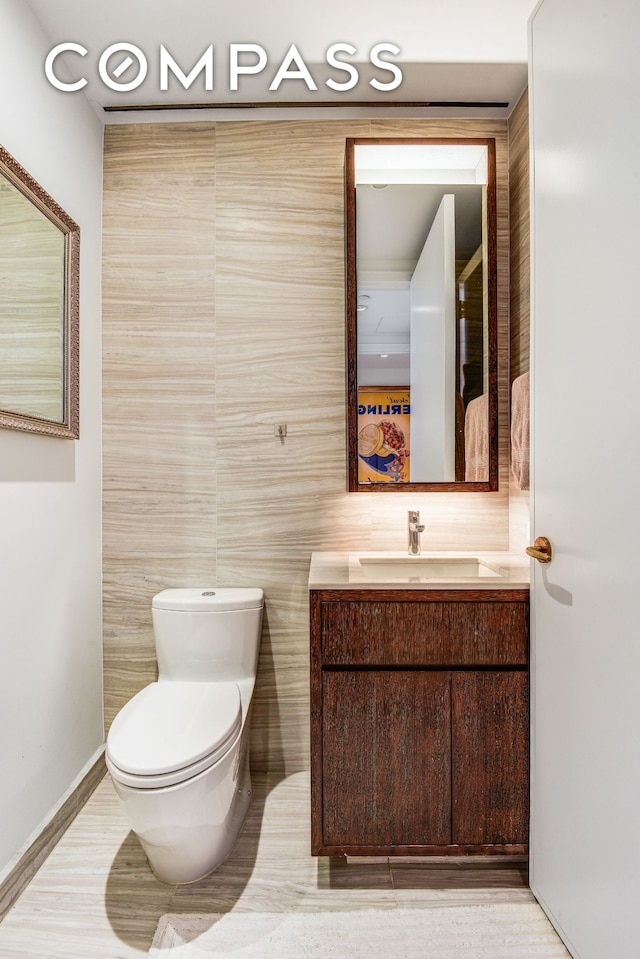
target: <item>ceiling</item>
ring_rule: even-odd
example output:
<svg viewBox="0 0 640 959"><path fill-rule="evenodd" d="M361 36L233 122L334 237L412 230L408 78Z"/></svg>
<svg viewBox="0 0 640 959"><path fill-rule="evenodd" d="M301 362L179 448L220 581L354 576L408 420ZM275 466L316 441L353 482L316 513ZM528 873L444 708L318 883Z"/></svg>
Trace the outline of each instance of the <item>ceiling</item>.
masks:
<svg viewBox="0 0 640 959"><path fill-rule="evenodd" d="M273 108L286 103L312 108L326 103L345 106L384 104L392 111L410 109L398 103L492 104L465 108L474 115L507 116L526 85L527 21L535 0L493 0L479 5L476 0L421 0L394 0L392 5L383 0L329 0L313 5L293 0L248 0L243 4L209 0L112 0L100 4L79 0L26 0L50 41L50 50L57 44L78 43L87 53L65 52L56 59L54 73L63 83L86 79L85 93L109 123L138 118L142 108L185 110L204 105L231 114L255 104ZM148 72L142 84L129 90L113 89L98 75L99 58L112 44L133 44L148 62ZM213 90L206 90L204 71L198 71L188 90L170 73L168 90L160 90L160 46L164 46L186 77L209 46L213 47ZM239 76L237 90L231 90L229 69L231 44L255 44L263 48L266 62L259 74ZM327 64L326 49L337 43L351 44L356 53L339 52L336 57L355 66L359 82L350 90L333 91L326 84L328 78L343 84L350 78L346 71ZM369 83L373 78L388 84L393 78L391 72L370 62L372 48L380 42L395 45L400 51L383 53L380 57L398 65L403 80L395 90L376 91ZM107 70L114 83L125 84L138 76L139 68L135 54L129 67L115 75L128 54L120 50L107 60ZM270 89L293 43L303 63L288 60L289 77L283 78L277 90ZM243 53L239 61L244 67L256 62L257 54ZM305 70L318 88L312 91L304 77ZM452 107L420 107L413 109L439 111ZM463 107L456 107L457 115L468 115Z"/></svg>

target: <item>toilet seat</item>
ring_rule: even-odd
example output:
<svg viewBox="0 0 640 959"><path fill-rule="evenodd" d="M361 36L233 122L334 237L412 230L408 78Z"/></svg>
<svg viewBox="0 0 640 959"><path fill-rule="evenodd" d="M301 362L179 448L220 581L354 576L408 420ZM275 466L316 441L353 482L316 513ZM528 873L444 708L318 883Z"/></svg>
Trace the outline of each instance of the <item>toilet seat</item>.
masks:
<svg viewBox="0 0 640 959"><path fill-rule="evenodd" d="M120 783L142 789L160 788L181 783L211 766L227 753L238 738L242 725L242 709L239 689L235 682L198 682L164 681L150 684L134 696L116 716L107 738L106 761L111 773Z"/></svg>

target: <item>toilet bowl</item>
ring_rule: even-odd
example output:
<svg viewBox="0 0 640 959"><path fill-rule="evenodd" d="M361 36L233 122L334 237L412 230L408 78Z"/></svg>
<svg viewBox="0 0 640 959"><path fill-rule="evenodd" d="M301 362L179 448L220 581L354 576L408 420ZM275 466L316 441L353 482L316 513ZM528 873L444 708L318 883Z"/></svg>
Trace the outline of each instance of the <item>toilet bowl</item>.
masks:
<svg viewBox="0 0 640 959"><path fill-rule="evenodd" d="M168 589L152 600L152 614L159 671L159 678L135 695L115 717L107 738L106 763L128 823L137 836L158 879L171 883L193 882L208 874L225 859L237 839L250 802L249 736L251 703L256 675L263 604L261 588L214 588L206 589Z"/></svg>

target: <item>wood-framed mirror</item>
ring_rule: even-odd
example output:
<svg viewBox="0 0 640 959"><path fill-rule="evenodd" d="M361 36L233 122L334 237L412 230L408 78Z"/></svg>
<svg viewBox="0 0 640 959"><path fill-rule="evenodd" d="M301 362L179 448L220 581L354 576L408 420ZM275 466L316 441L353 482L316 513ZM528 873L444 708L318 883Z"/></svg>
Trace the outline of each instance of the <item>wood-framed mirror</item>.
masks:
<svg viewBox="0 0 640 959"><path fill-rule="evenodd" d="M79 227L53 199L5 149L0 146L0 426L40 434L77 439L79 434Z"/></svg>
<svg viewBox="0 0 640 959"><path fill-rule="evenodd" d="M493 491L498 489L497 291L496 156L494 138L400 139L347 139L345 173L348 490L354 492Z"/></svg>

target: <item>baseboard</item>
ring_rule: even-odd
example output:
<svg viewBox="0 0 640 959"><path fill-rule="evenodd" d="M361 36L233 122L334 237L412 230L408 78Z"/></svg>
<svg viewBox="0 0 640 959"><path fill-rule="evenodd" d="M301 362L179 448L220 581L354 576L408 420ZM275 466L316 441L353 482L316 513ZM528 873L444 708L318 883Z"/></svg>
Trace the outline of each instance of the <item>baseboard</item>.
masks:
<svg viewBox="0 0 640 959"><path fill-rule="evenodd" d="M0 880L0 922L17 900L104 776L106 772L103 747L96 758L92 759L84 772L80 774L79 781L71 787L49 819L42 824L36 835L18 855L16 860Z"/></svg>

